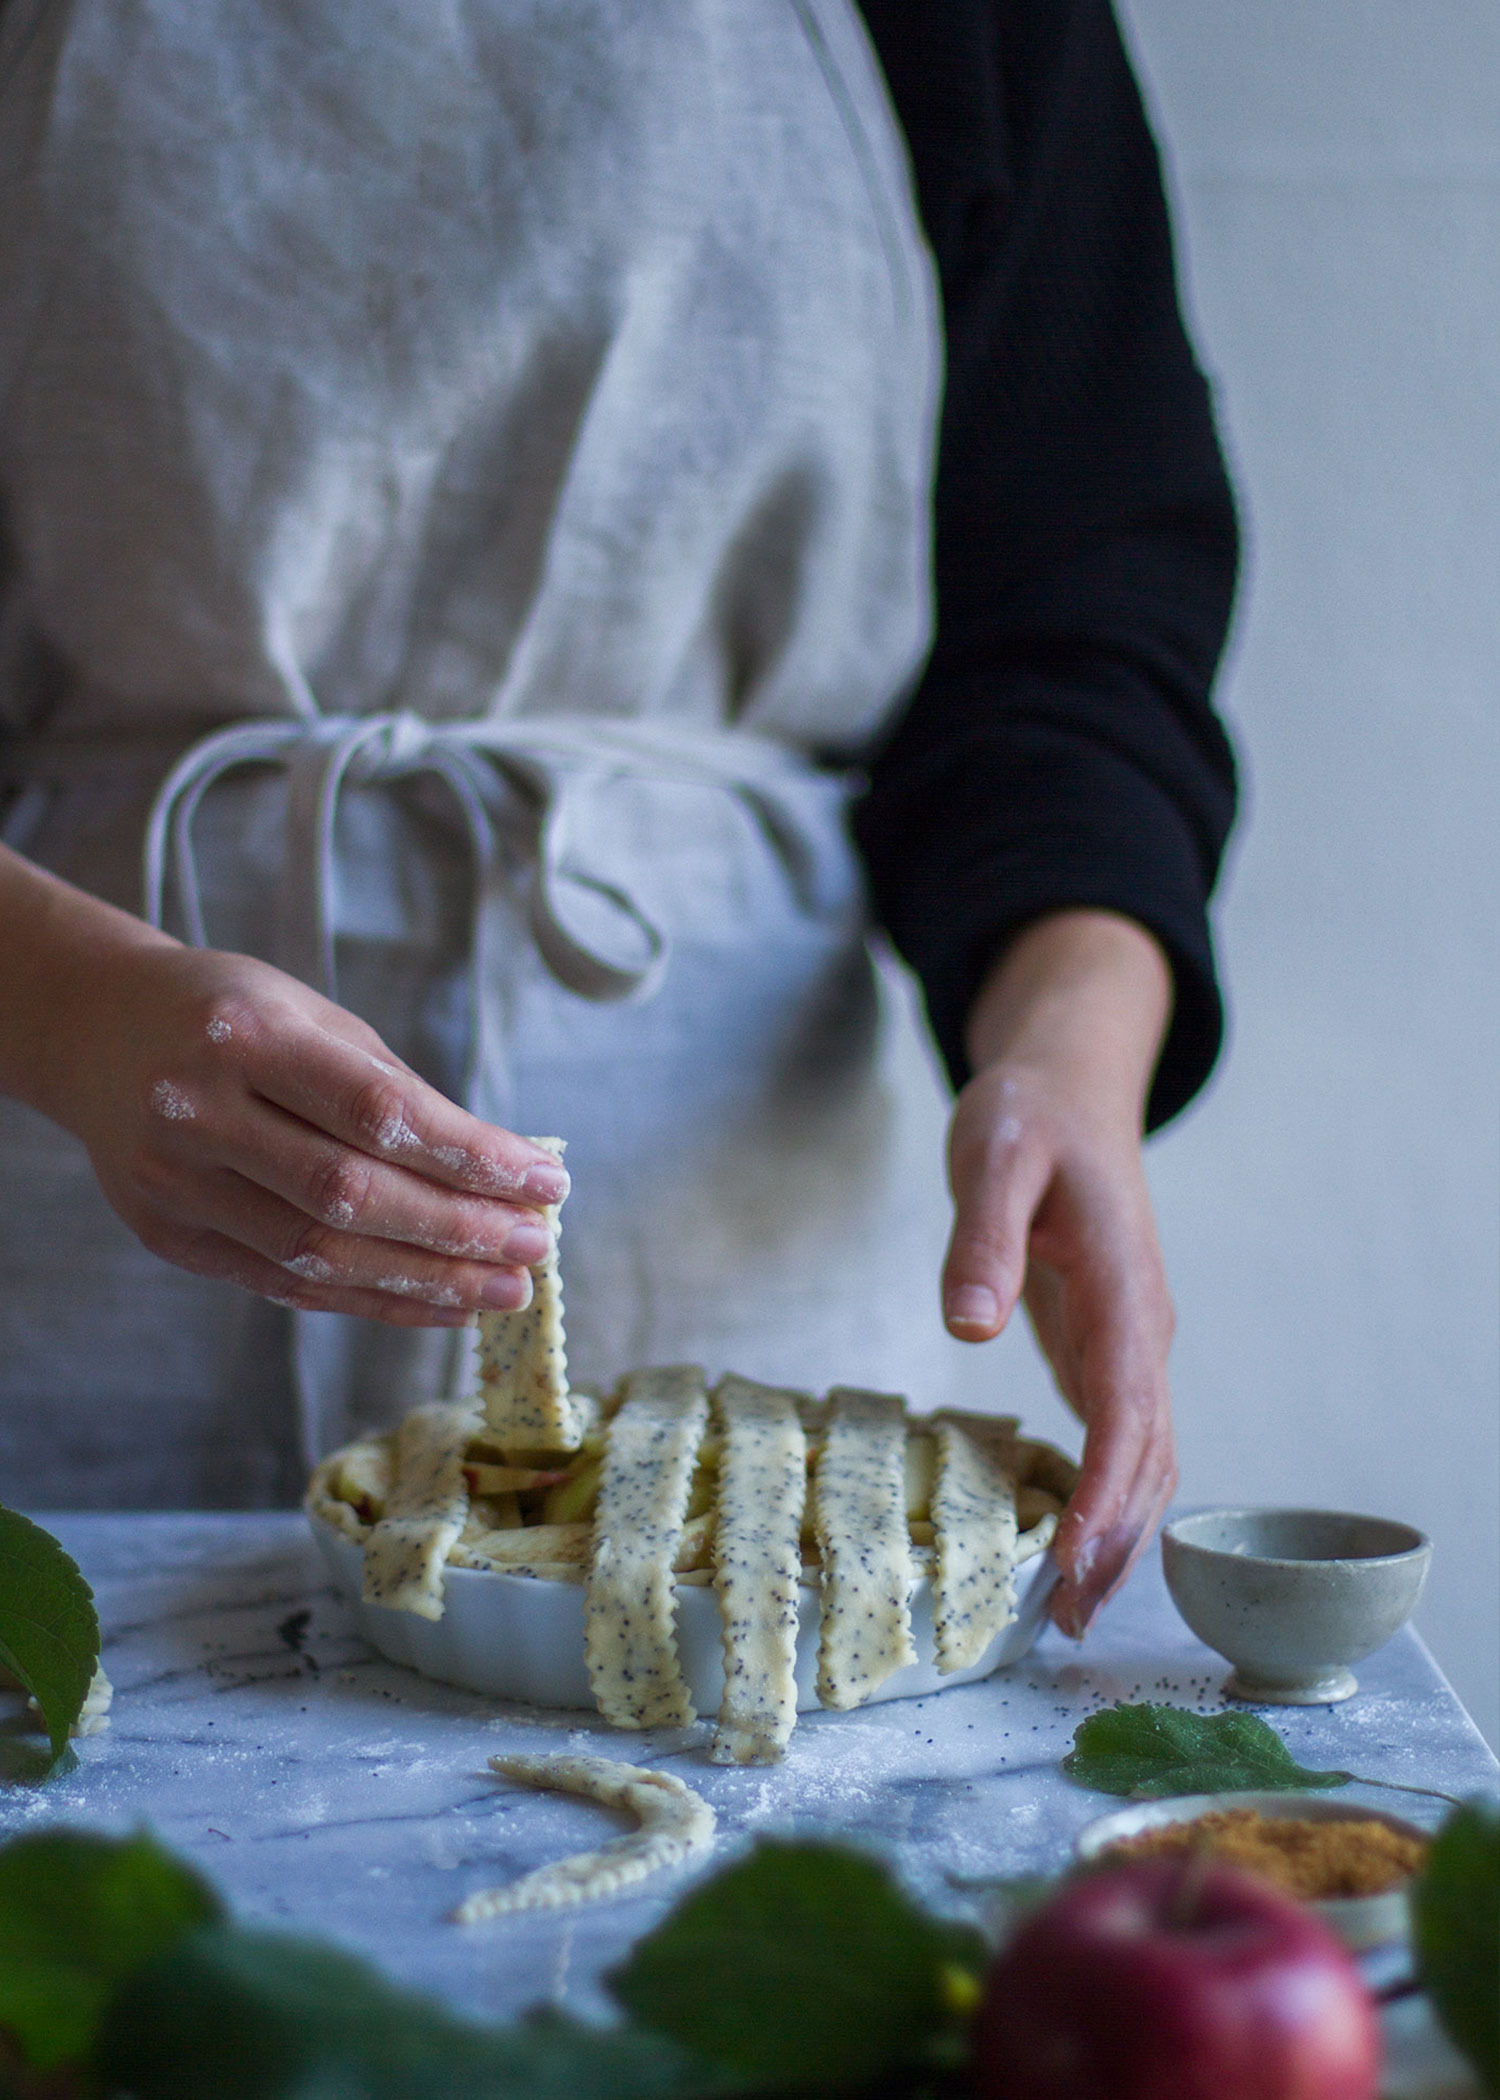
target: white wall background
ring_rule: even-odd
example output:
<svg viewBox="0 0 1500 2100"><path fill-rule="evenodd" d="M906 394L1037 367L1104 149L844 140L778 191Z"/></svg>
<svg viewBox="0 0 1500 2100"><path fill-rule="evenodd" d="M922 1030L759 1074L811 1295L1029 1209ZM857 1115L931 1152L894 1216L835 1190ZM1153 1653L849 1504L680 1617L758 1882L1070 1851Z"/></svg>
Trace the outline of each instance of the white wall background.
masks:
<svg viewBox="0 0 1500 2100"><path fill-rule="evenodd" d="M1500 941L1500 6L1481 0L1127 0L1135 50L1171 170L1190 309L1219 397L1251 529L1248 584L1226 697L1249 765L1250 810L1221 917L1236 1014L1233 1055L1210 1101L1156 1150L1154 1174L1182 1320L1175 1363L1187 1494L1341 1503L1405 1517L1432 1532L1437 1552L1419 1623L1492 1743L1500 1740L1500 1352Z"/></svg>
<svg viewBox="0 0 1500 2100"><path fill-rule="evenodd" d="M1500 1322L1500 737L1500 7L1488 0L1123 0L1128 30L1169 166L1188 309L1217 393L1249 526L1250 561L1224 697L1247 766L1248 802L1219 917L1234 1015L1231 1055L1205 1100L1153 1147L1152 1169L1180 1321L1174 1360L1184 1500L1313 1503L1401 1516L1432 1533L1437 1552L1418 1623L1490 1741L1500 1743ZM984 1396L1062 1428L1028 1339L998 1343Z"/></svg>

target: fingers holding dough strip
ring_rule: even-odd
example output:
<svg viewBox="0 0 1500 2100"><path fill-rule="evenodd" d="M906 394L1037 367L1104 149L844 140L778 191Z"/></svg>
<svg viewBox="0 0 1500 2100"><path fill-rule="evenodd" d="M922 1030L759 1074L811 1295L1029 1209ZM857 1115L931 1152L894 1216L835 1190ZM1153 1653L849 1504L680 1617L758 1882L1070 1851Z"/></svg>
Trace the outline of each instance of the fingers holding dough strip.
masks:
<svg viewBox="0 0 1500 2100"><path fill-rule="evenodd" d="M766 1764L781 1759L796 1722L795 1660L799 1618L800 1536L806 1477L806 1441L794 1394L730 1375L716 1388L715 1403L722 1435L715 1544L715 1584L721 1608L725 1687L710 1758L717 1763Z"/></svg>
<svg viewBox="0 0 1500 2100"><path fill-rule="evenodd" d="M715 1828L714 1810L695 1791L673 1775L610 1760L581 1756L497 1756L489 1760L492 1770L525 1786L573 1794L637 1816L639 1829L590 1852L571 1855L536 1870L507 1885L472 1895L451 1914L454 1922L470 1925L509 1913L576 1906L610 1897L654 1874L680 1864L712 1847Z"/></svg>
<svg viewBox="0 0 1500 2100"><path fill-rule="evenodd" d="M595 1520L593 1551L585 1598L585 1653L591 1685L601 1714L615 1726L631 1728L684 1725L695 1715L676 1649L673 1565L682 1539L696 1458L709 1412L702 1370L694 1365L639 1371L626 1380L624 1401L610 1423Z"/></svg>

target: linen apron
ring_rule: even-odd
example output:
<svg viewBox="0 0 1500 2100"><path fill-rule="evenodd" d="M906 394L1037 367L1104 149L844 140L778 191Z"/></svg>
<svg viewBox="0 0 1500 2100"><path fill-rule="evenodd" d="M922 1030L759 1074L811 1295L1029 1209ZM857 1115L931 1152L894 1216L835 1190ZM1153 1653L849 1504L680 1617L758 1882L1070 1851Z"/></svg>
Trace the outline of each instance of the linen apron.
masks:
<svg viewBox="0 0 1500 2100"><path fill-rule="evenodd" d="M436 1085L507 1128L566 1136L574 1189L562 1217L570 1371L582 1383L682 1357L794 1384L869 1383L931 1401L943 1206L938 1088L913 1053L915 1021L872 964L842 776L818 759L864 746L908 689L929 639L928 512L939 361L935 290L883 81L849 0L64 0L9 0L0 29L0 507L10 552L0 617L6 839L48 867L190 939L269 958L343 1001ZM26 1109L0 1103L0 1495L34 1503L262 1505L290 1499L320 1451L469 1375L451 1336L283 1310L155 1261L107 1210L79 1146Z"/></svg>

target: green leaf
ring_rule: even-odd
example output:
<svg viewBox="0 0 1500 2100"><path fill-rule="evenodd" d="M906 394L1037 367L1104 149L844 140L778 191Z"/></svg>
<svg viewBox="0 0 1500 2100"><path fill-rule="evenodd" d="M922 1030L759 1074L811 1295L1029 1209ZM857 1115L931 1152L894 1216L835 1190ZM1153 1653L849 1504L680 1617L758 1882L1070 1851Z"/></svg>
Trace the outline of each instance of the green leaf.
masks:
<svg viewBox="0 0 1500 2100"><path fill-rule="evenodd" d="M1490 2095L1500 2095L1500 1806L1478 1800L1464 1804L1449 1817L1433 1841L1426 1865L1412 1893L1413 1935L1418 1973L1450 2038L1467 2057Z"/></svg>
<svg viewBox="0 0 1500 2100"><path fill-rule="evenodd" d="M38 2069L76 2060L87 2054L100 2015L123 1977L188 1931L219 1915L218 1900L206 1883L143 1833L124 1839L78 1833L48 1832L19 1838L0 1848L0 2025L11 2029L27 2061Z"/></svg>
<svg viewBox="0 0 1500 2100"><path fill-rule="evenodd" d="M1353 1775L1342 1771L1316 1771L1297 1765L1278 1733L1257 1717L1243 1712L1204 1716L1166 1705L1122 1704L1088 1717L1075 1732L1073 1749L1063 1760L1063 1770L1079 1785L1110 1794L1140 1799L1234 1791L1303 1791L1347 1785Z"/></svg>
<svg viewBox="0 0 1500 2100"><path fill-rule="evenodd" d="M141 2100L357 2100L611 2100L686 2100L727 2090L726 2081L662 2036L590 2028L552 2015L506 2029L487 2030L459 2020L433 1999L396 1988L366 1963L324 1943L219 1926L200 1931L130 1981L118 1997L100 2035L94 2066L107 2089L122 2087Z"/></svg>
<svg viewBox="0 0 1500 2100"><path fill-rule="evenodd" d="M74 1561L51 1534L14 1511L0 1507L0 1666L10 1671L38 1703L55 1760L66 1750L69 1731L80 1714L99 1659L100 1637L92 1592Z"/></svg>
<svg viewBox="0 0 1500 2100"><path fill-rule="evenodd" d="M617 1998L637 2019L705 2057L736 2068L769 2092L826 2084L855 2086L914 2061L937 2060L955 2048L962 1994L954 1991L955 1976L977 1975L987 1956L979 1933L934 1919L912 1904L877 1860L834 1844L768 1842L691 1894L609 1980Z"/></svg>

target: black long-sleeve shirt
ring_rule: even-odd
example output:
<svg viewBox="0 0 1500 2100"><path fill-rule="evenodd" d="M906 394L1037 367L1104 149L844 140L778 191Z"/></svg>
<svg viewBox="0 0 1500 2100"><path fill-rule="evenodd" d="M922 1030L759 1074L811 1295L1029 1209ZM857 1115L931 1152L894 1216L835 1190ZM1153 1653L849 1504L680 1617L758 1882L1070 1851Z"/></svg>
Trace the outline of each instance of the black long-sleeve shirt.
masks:
<svg viewBox="0 0 1500 2100"><path fill-rule="evenodd" d="M1181 321L1158 159L1108 0L859 0L909 144L922 220L938 266L948 343L935 500L937 638L905 716L874 758L854 823L883 925L922 983L933 1032L956 1085L967 1076L963 1027L981 980L1013 932L1043 912L1065 906L1109 907L1142 922L1162 942L1175 974L1175 1010L1148 1104L1152 1127L1177 1112L1203 1083L1218 1053L1223 1023L1206 908L1235 806L1234 756L1208 697L1230 616L1237 548L1234 511L1207 396Z"/></svg>

